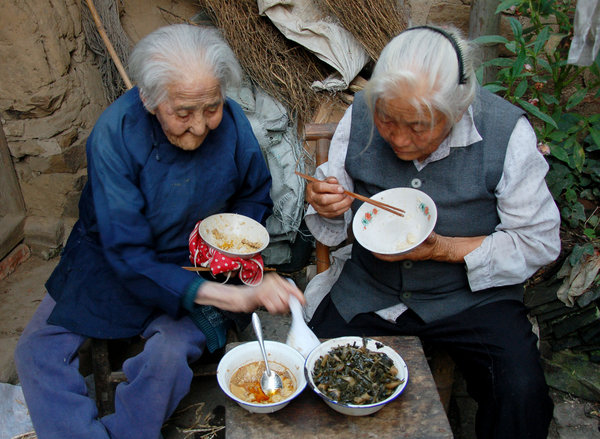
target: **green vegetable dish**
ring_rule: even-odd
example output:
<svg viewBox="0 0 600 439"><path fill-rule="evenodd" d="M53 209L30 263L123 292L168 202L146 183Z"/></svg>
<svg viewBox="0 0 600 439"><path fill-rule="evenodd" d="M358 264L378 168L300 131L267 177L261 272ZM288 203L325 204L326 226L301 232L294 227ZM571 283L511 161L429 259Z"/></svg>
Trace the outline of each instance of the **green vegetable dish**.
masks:
<svg viewBox="0 0 600 439"><path fill-rule="evenodd" d="M358 347L356 343L335 347L315 362L312 374L313 380L318 389L328 397L340 403L360 405L376 403L387 399L404 380L397 377L398 371L393 362L385 353L369 351L366 347L366 340L363 338L363 346Z"/></svg>

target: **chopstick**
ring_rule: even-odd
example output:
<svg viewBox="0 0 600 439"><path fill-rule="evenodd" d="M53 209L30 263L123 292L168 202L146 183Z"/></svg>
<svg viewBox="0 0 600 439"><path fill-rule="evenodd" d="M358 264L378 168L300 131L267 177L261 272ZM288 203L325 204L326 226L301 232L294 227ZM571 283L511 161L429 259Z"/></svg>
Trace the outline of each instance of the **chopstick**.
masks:
<svg viewBox="0 0 600 439"><path fill-rule="evenodd" d="M401 209L396 207L367 197L350 191L344 190L344 194L359 200L375 206L399 216L404 216L405 211ZM315 178L305 174L295 171L297 175L309 181L314 182L320 182L322 181Z"/></svg>
<svg viewBox="0 0 600 439"><path fill-rule="evenodd" d="M198 272L203 272L210 271L210 267L205 267L197 266L199 267L189 266L184 266L180 268L182 268L189 271ZM264 267L263 270L266 271L275 271L275 269L271 267Z"/></svg>

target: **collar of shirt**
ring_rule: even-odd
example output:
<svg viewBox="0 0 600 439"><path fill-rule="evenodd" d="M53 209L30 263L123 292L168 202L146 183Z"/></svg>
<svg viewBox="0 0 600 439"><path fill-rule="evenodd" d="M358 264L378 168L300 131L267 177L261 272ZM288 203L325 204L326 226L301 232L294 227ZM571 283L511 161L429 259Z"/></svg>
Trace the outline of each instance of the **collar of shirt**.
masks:
<svg viewBox="0 0 600 439"><path fill-rule="evenodd" d="M470 105L468 109L463 115L461 119L456 123L447 137L442 142L438 148L428 157L423 161L414 160L413 162L418 171L420 171L428 164L442 159L446 157L450 154L451 148L464 147L472 144L481 141L482 139L475 126L472 113L472 108Z"/></svg>

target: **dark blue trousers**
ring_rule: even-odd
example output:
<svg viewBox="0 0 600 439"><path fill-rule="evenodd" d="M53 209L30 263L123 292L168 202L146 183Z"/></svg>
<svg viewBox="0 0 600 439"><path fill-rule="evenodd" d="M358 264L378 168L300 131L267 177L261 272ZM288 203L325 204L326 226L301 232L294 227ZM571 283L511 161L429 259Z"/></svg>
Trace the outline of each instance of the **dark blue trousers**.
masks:
<svg viewBox="0 0 600 439"><path fill-rule="evenodd" d="M38 439L159 439L162 425L172 414L181 400L189 391L193 373L188 364L201 356L205 345L205 336L187 316L176 321L165 314L151 322L142 335L147 340L143 350L140 354L125 361L123 369L128 381L117 385L115 399L115 413L99 419L95 401L88 396L85 379L79 372L78 350L87 338L71 332L59 326L47 324L47 319L56 303L47 294L20 338L15 353L15 359L20 382Z"/></svg>
<svg viewBox="0 0 600 439"><path fill-rule="evenodd" d="M415 335L428 345L438 345L447 350L466 380L468 393L478 402L476 422L477 437L481 439L546 439L553 412L553 406L540 362L537 340L527 316L527 310L520 301L502 301L471 309L446 319L428 323L423 322L415 313L409 310L400 315L395 324L384 320L374 313L358 314L349 324L342 318L328 295L322 301L309 324L317 336L325 338L344 336Z"/></svg>

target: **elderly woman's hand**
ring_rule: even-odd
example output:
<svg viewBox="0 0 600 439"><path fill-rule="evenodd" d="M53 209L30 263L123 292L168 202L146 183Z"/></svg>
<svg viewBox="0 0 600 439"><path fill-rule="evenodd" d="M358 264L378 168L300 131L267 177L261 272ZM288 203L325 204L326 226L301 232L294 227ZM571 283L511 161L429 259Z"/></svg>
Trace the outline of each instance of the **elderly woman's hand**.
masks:
<svg viewBox="0 0 600 439"><path fill-rule="evenodd" d="M306 301L301 291L294 285L276 274L267 274L259 286L226 285L208 281L203 283L197 291L195 303L202 305L211 305L223 310L234 312L243 312L248 313L253 311L260 306L264 307L271 313L286 313L289 309L289 296L294 294L303 305Z"/></svg>
<svg viewBox="0 0 600 439"><path fill-rule="evenodd" d="M310 203L320 216L327 218L334 218L340 216L350 208L353 200L352 198L344 194L344 188L340 185L335 177L327 177L326 180L319 182L311 182L307 185L306 194L306 200Z"/></svg>
<svg viewBox="0 0 600 439"><path fill-rule="evenodd" d="M411 251L400 255L393 256L374 253L372 254L378 259L389 262L408 260L415 261L432 260L455 263L464 263L464 259L467 254L479 247L485 238L485 236L467 237L449 237L440 235L432 232L423 243Z"/></svg>

